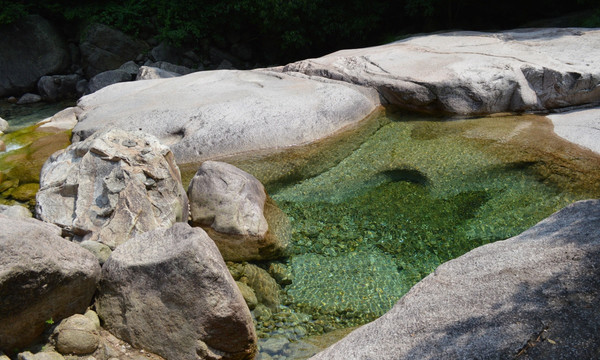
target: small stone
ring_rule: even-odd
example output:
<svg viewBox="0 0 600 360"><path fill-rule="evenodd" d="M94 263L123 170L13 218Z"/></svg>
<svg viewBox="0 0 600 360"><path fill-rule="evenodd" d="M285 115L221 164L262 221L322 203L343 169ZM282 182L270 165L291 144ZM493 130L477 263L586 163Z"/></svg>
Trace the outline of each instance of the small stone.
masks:
<svg viewBox="0 0 600 360"><path fill-rule="evenodd" d="M68 318L60 323L54 332L56 339L56 347L59 352L63 354L75 354L82 355L89 354L95 351L99 344L99 337L97 328L93 320L86 316L80 314L76 314Z"/></svg>
<svg viewBox="0 0 600 360"><path fill-rule="evenodd" d="M81 246L89 251L95 255L98 260L100 265L104 264L110 255L111 255L112 251L109 246L103 244L96 241L88 240L84 241L80 243L80 247Z"/></svg>
<svg viewBox="0 0 600 360"><path fill-rule="evenodd" d="M16 97L12 96L11 95L8 99L7 97L7 102L14 104L18 102L18 99Z"/></svg>
<svg viewBox="0 0 600 360"><path fill-rule="evenodd" d="M42 99L40 95L29 93L25 93L17 102L17 104L21 105L28 104L36 103L41 101Z"/></svg>
<svg viewBox="0 0 600 360"><path fill-rule="evenodd" d="M84 314L84 316L85 316L95 325L96 329L100 329L101 325L100 324L100 320L96 312L88 309Z"/></svg>

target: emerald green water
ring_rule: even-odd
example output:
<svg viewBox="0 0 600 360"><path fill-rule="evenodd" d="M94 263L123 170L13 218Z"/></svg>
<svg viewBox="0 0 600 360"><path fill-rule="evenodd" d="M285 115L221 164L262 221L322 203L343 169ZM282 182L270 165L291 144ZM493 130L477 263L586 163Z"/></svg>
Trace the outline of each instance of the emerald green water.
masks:
<svg viewBox="0 0 600 360"><path fill-rule="evenodd" d="M600 197L600 159L597 155L566 143L555 136L547 119L537 116L506 117L459 120L428 119L398 115L377 118L368 131L350 133L335 145L330 144L315 152L318 162L329 161L331 166L316 173L308 160L297 166L294 177L284 176L279 179L273 176L273 169L297 157L297 153L243 161L235 163L266 182L270 195L291 220L293 235L288 258L280 261L291 272L293 281L282 289L286 312L309 314L311 320L301 323L308 335L363 324L384 314L415 284L442 263L457 257L478 246L517 235L561 208L577 200ZM258 321L259 335L265 337L285 335L278 327L297 326L279 318L275 323ZM343 155L335 149L346 146ZM336 160L327 159L327 152Z"/></svg>

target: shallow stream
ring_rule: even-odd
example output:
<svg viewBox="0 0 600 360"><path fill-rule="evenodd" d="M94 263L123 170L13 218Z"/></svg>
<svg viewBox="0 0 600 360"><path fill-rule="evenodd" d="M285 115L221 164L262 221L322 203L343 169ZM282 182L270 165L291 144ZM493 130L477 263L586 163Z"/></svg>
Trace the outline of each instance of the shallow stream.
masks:
<svg viewBox="0 0 600 360"><path fill-rule="evenodd" d="M279 305L267 307L260 305L254 310L260 342L262 359L302 359L336 340L351 328L373 320L388 311L412 286L442 263L457 257L478 246L517 235L552 213L577 200L600 197L600 156L573 145L553 135L551 122L541 115L501 116L458 120L410 115L382 110L355 127L328 139L307 146L223 159L251 173L264 183L270 196L291 219L292 241L288 257L275 262L256 264L264 269L284 275L285 281L280 281ZM181 165L186 186L198 165ZM0 154L0 171L7 156Z"/></svg>

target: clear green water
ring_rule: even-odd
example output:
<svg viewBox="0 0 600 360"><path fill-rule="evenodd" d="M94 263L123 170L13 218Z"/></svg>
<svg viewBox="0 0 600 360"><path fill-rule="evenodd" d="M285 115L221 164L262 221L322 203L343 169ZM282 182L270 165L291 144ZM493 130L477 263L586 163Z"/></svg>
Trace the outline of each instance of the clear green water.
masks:
<svg viewBox="0 0 600 360"><path fill-rule="evenodd" d="M306 160L296 168L294 177L285 176L278 180L272 175L273 169L262 162L288 164L298 153L236 163L266 181L270 195L290 218L293 229L292 242L289 257L281 262L291 271L293 281L281 289L286 311L310 315L310 320L301 324L309 335L366 323L384 314L416 283L442 263L457 257L478 246L517 235L552 213L577 200L600 197L600 158L591 152L572 146L553 135L548 119L534 116L488 118L448 121L395 115L376 119L377 126L366 132L352 133L335 145L324 146L322 151L314 151L320 162L327 161L327 153L331 153L330 167L314 171ZM285 336L285 332L259 320L258 327L260 336ZM289 325L280 320L277 325L284 328ZM342 155L338 150L341 144L346 147Z"/></svg>

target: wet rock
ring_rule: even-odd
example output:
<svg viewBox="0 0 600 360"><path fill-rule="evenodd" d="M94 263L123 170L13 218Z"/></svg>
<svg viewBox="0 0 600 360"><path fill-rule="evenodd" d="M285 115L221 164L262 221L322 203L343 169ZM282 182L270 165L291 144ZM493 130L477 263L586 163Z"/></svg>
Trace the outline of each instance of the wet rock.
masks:
<svg viewBox="0 0 600 360"><path fill-rule="evenodd" d="M45 75L60 73L67 70L70 64L68 48L65 41L56 28L40 16L32 15L24 18L12 24L3 26L0 32L0 74L0 98L9 95L19 95L28 91L33 91L39 78Z"/></svg>
<svg viewBox="0 0 600 360"><path fill-rule="evenodd" d="M119 69L115 70L110 70L102 72L96 75L90 79L87 89L85 93L87 95L95 92L107 86L121 82L131 81L133 78L129 71Z"/></svg>
<svg viewBox="0 0 600 360"><path fill-rule="evenodd" d="M92 240L105 244L112 249L136 234L160 227L169 227L178 221L186 221L188 216L187 197L183 189L179 172L171 152L155 138L140 132L127 132L115 129L96 134L83 142L77 143L52 155L41 170L40 189L37 196L36 213L39 218L58 225L71 234L76 241Z"/></svg>
<svg viewBox="0 0 600 360"><path fill-rule="evenodd" d="M78 93L77 88L77 84L81 77L75 73L70 75L56 75L44 76L39 79L37 83L37 89L42 99L42 100L52 102L65 99L74 99L82 95L82 93Z"/></svg>
<svg viewBox="0 0 600 360"><path fill-rule="evenodd" d="M195 226L202 226L216 243L220 250L225 260L232 261L261 260L277 258L283 255L288 244L290 234L288 218L271 202L267 204L267 195L262 184L253 176L227 163L211 161L206 161L201 166L192 180L188 189L188 194L190 201L190 211L192 222Z"/></svg>
<svg viewBox="0 0 600 360"><path fill-rule="evenodd" d="M32 219L21 220L0 215L0 251L3 257L0 266L0 349L11 352L14 348L27 346L47 328L46 320L58 321L75 313L83 312L89 305L96 288L96 283L100 274L100 268L97 261L91 253L77 245L59 237L60 231L57 227Z"/></svg>
<svg viewBox="0 0 600 360"><path fill-rule="evenodd" d="M138 54L147 50L147 45L140 41L132 38L122 32L102 24L92 24L86 29L83 41L80 46L83 67L87 78L91 78L102 72L119 68L124 63L130 60L135 59Z"/></svg>
<svg viewBox="0 0 600 360"><path fill-rule="evenodd" d="M533 359L594 358L600 353L600 345L597 340L597 325L600 320L600 299L592 294L600 292L600 279L597 275L600 258L600 200L579 201L563 209L519 235L509 239L482 246L443 264L416 285L384 316L354 331L337 343L314 357L327 360L359 358L397 359L477 358L513 358L521 356Z"/></svg>
<svg viewBox="0 0 600 360"><path fill-rule="evenodd" d="M99 345L99 336L98 329L94 321L88 317L80 314L76 314L60 322L56 328L53 335L55 337L56 349L62 354L70 354L83 355L93 353Z"/></svg>
<svg viewBox="0 0 600 360"><path fill-rule="evenodd" d="M274 278L279 285L284 286L291 284L293 281L293 275L289 268L285 265L280 263L271 263L268 270L269 274Z"/></svg>
<svg viewBox="0 0 600 360"><path fill-rule="evenodd" d="M249 264L243 264L243 272L240 281L248 285L253 290L256 295L257 301L275 311L277 310L280 304L280 288L274 279L264 270L255 265Z"/></svg>
<svg viewBox="0 0 600 360"><path fill-rule="evenodd" d="M17 104L22 105L36 103L41 101L42 100L41 96L36 94L31 93L27 93L23 95L22 95L17 102Z"/></svg>
<svg viewBox="0 0 600 360"><path fill-rule="evenodd" d="M158 229L138 235L116 249L104 266L97 305L98 313L109 331L136 347L144 348L170 359L220 358L225 359L240 359L253 357L256 349L256 336L249 311L216 246L203 230L191 227L184 223L179 223L168 229ZM131 309L123 313L122 308Z"/></svg>
<svg viewBox="0 0 600 360"><path fill-rule="evenodd" d="M244 299L250 310L254 310L258 303L258 301L253 289L248 286L248 285L242 282L238 281L236 281L236 283Z"/></svg>

